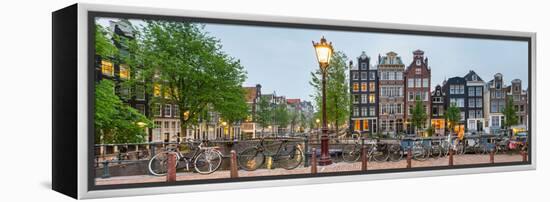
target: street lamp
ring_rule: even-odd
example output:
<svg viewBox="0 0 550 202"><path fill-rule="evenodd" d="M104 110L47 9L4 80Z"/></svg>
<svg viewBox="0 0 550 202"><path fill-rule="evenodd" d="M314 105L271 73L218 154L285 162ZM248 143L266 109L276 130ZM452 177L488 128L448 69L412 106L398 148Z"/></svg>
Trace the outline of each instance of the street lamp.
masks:
<svg viewBox="0 0 550 202"><path fill-rule="evenodd" d="M321 148L321 157L319 161L319 165L323 166L332 164L329 153L328 148L328 139L329 141L328 133L326 109L326 82L327 72L332 55L333 51L332 42L327 43L326 39L323 36L320 41L321 42L315 43L317 42L312 41L316 54L319 64L322 76L322 125Z"/></svg>

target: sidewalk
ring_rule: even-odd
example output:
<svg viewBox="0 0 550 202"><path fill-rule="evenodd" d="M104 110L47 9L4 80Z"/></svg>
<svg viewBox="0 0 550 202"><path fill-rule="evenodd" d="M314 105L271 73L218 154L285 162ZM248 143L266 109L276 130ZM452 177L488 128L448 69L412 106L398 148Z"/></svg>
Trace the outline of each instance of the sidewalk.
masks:
<svg viewBox="0 0 550 202"><path fill-rule="evenodd" d="M96 178L96 185L107 185L124 184L141 183L162 182L166 181L166 177L162 177L147 175L139 175L135 176L112 177L104 179L100 178ZM281 168L269 169L260 169L253 171L238 170L239 177L247 177L264 176L281 175L306 174L310 173L311 169L310 167L299 167L292 170L286 170ZM183 172L177 173L177 181L208 179L214 179L229 178L230 174L228 170L222 170L206 175L190 172ZM335 163L328 166L318 166L318 172L321 173L334 172L357 171L361 169L361 162L349 163L341 162L339 163ZM454 155L454 165L480 164L489 163L489 155ZM391 169L406 168L406 160L404 159L398 162L377 162L369 161L367 170ZM425 161L418 161L412 160L411 165L413 167L420 167L443 166L448 165L448 157L436 159L431 158ZM522 161L522 156L518 154L514 155L501 154L499 155L495 155L495 163L508 162L518 162Z"/></svg>

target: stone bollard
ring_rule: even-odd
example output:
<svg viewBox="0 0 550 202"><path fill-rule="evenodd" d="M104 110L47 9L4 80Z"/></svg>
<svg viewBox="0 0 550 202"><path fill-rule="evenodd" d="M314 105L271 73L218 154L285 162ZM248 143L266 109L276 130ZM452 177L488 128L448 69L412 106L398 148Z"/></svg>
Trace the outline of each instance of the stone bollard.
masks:
<svg viewBox="0 0 550 202"><path fill-rule="evenodd" d="M407 152L407 159L406 157L407 164L407 168L412 168L412 150L410 147Z"/></svg>
<svg viewBox="0 0 550 202"><path fill-rule="evenodd" d="M448 162L449 166L453 166L454 162L452 161L454 160L453 157L454 150L451 148L449 148L449 164Z"/></svg>
<svg viewBox="0 0 550 202"><path fill-rule="evenodd" d="M317 165L316 150L315 148L312 148L311 166L311 174L316 174L317 172Z"/></svg>
<svg viewBox="0 0 550 202"><path fill-rule="evenodd" d="M361 157L362 165L361 170L363 171L367 171L367 166L368 166L367 162L368 162L366 149L365 146L362 146L361 151Z"/></svg>
<svg viewBox="0 0 550 202"><path fill-rule="evenodd" d="M527 152L523 151L521 151L522 159L523 162L527 162Z"/></svg>
<svg viewBox="0 0 550 202"><path fill-rule="evenodd" d="M176 153L172 152L169 152L168 154L167 171L167 176L166 181L169 182L175 182L176 180Z"/></svg>
<svg viewBox="0 0 550 202"><path fill-rule="evenodd" d="M493 164L495 163L494 159L495 155L495 151L493 150L491 150L490 155L490 163Z"/></svg>
<svg viewBox="0 0 550 202"><path fill-rule="evenodd" d="M230 178L238 178L237 157L236 151L235 150L231 150L231 154L230 167Z"/></svg>

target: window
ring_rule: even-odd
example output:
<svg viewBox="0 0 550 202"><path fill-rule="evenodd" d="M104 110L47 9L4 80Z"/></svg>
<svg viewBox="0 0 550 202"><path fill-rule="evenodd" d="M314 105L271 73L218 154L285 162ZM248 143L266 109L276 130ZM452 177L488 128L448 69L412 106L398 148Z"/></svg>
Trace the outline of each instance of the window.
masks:
<svg viewBox="0 0 550 202"><path fill-rule="evenodd" d="M110 76L114 76L114 70L113 63L108 61L102 60L101 63L101 70L102 74Z"/></svg>
<svg viewBox="0 0 550 202"><path fill-rule="evenodd" d="M367 103L368 102L367 99L367 95L366 94L362 94L361 97L361 103Z"/></svg>
<svg viewBox="0 0 550 202"><path fill-rule="evenodd" d="M490 112L492 113L496 113L499 112L498 109L498 101L491 101L491 108Z"/></svg>
<svg viewBox="0 0 550 202"><path fill-rule="evenodd" d="M122 79L128 79L130 76L130 74L128 66L124 64L120 65L119 66L119 77Z"/></svg>
<svg viewBox="0 0 550 202"><path fill-rule="evenodd" d="M388 110L387 112L387 104L381 104L381 113L383 114L387 114Z"/></svg>
<svg viewBox="0 0 550 202"><path fill-rule="evenodd" d="M376 91L376 87L375 82L369 82L369 91L371 92L375 92Z"/></svg>
<svg viewBox="0 0 550 202"><path fill-rule="evenodd" d="M161 95L161 85L159 84L154 84L153 89L153 95L156 97L160 97Z"/></svg>
<svg viewBox="0 0 550 202"><path fill-rule="evenodd" d="M365 63L361 63L361 70L366 70L367 68L367 64Z"/></svg>
<svg viewBox="0 0 550 202"><path fill-rule="evenodd" d="M483 87L476 87L476 96L482 96Z"/></svg>
<svg viewBox="0 0 550 202"><path fill-rule="evenodd" d="M368 80L367 75L368 77L367 72L361 72L361 80L367 80L367 78Z"/></svg>
<svg viewBox="0 0 550 202"><path fill-rule="evenodd" d="M145 115L145 106L142 104L136 104L136 107L135 107L141 114Z"/></svg>
<svg viewBox="0 0 550 202"><path fill-rule="evenodd" d="M362 82L361 85L361 91L366 92L367 90L367 83L366 82Z"/></svg>
<svg viewBox="0 0 550 202"><path fill-rule="evenodd" d="M501 91L496 91L495 94L496 99L497 98L501 98L502 94Z"/></svg>
<svg viewBox="0 0 550 202"><path fill-rule="evenodd" d="M172 106L169 104L165 104L164 111L164 116L166 117L170 117L172 116L171 112Z"/></svg>
<svg viewBox="0 0 550 202"><path fill-rule="evenodd" d="M395 75L396 77L395 72L387 72L388 74L388 80L396 80Z"/></svg>
<svg viewBox="0 0 550 202"><path fill-rule="evenodd" d="M175 117L179 117L180 115L179 106L177 105L172 106L174 107L174 115Z"/></svg>
<svg viewBox="0 0 550 202"><path fill-rule="evenodd" d="M520 110L518 111L523 112L525 110L524 105L520 105Z"/></svg>
<svg viewBox="0 0 550 202"><path fill-rule="evenodd" d="M475 92L476 94L475 89L477 88L473 87L469 87L468 90L468 96L475 96Z"/></svg>
<svg viewBox="0 0 550 202"><path fill-rule="evenodd" d="M419 59L416 60L416 65L419 66L421 65L421 60Z"/></svg>
<svg viewBox="0 0 550 202"><path fill-rule="evenodd" d="M375 109L375 108L376 107L373 106L369 107L369 112L370 116L376 116Z"/></svg>
<svg viewBox="0 0 550 202"><path fill-rule="evenodd" d="M416 68L415 69L415 74L420 75L421 73L422 72L420 67Z"/></svg>
<svg viewBox="0 0 550 202"><path fill-rule="evenodd" d="M419 88L422 86L422 82L421 84L422 80L419 78L417 79L415 79L415 86Z"/></svg>
<svg viewBox="0 0 550 202"><path fill-rule="evenodd" d="M475 118L475 110L469 110L468 114L469 118Z"/></svg>
<svg viewBox="0 0 550 202"><path fill-rule="evenodd" d="M422 87L427 88L429 87L429 79L425 78L423 79L422 80Z"/></svg>
<svg viewBox="0 0 550 202"><path fill-rule="evenodd" d="M357 117L358 115L359 117L359 111L358 107L354 107L353 110L353 116Z"/></svg>
<svg viewBox="0 0 550 202"><path fill-rule="evenodd" d="M410 78L406 80L408 81L407 84L408 88L412 88L415 87L414 84L414 79Z"/></svg>
<svg viewBox="0 0 550 202"><path fill-rule="evenodd" d="M376 80L376 72L369 72L370 81L371 80Z"/></svg>
<svg viewBox="0 0 550 202"><path fill-rule="evenodd" d="M476 116L474 117L479 118L483 118L482 110L476 110Z"/></svg>
<svg viewBox="0 0 550 202"><path fill-rule="evenodd" d="M121 98L128 99L130 98L130 91L128 87L123 85L118 88L118 93Z"/></svg>
<svg viewBox="0 0 550 202"><path fill-rule="evenodd" d="M353 91L355 92L359 91L359 84L357 83L353 83Z"/></svg>
<svg viewBox="0 0 550 202"><path fill-rule="evenodd" d="M371 93L369 96L369 102L371 103L375 103L375 94Z"/></svg>
<svg viewBox="0 0 550 202"><path fill-rule="evenodd" d="M482 107L483 102L482 104L482 98L476 98L476 106L475 104L476 108L482 108L483 106Z"/></svg>
<svg viewBox="0 0 550 202"><path fill-rule="evenodd" d="M500 120L499 116L492 116L491 119L491 126L494 127L499 127L499 124Z"/></svg>
<svg viewBox="0 0 550 202"><path fill-rule="evenodd" d="M354 104L358 104L359 102L359 95L353 95L353 102Z"/></svg>
<svg viewBox="0 0 550 202"><path fill-rule="evenodd" d="M401 72L395 72L395 80L403 80L403 73Z"/></svg>
<svg viewBox="0 0 550 202"><path fill-rule="evenodd" d="M153 114L158 117L160 117L162 114L161 108L161 104L157 103L156 103L153 108Z"/></svg>
<svg viewBox="0 0 550 202"><path fill-rule="evenodd" d="M451 98L450 100L450 104L453 105L455 105L457 107L464 107L464 99L462 98Z"/></svg>
<svg viewBox="0 0 550 202"><path fill-rule="evenodd" d="M363 120L363 128L364 130L368 130L369 128L368 120Z"/></svg>
<svg viewBox="0 0 550 202"><path fill-rule="evenodd" d="M354 80L358 80L359 79L358 74L358 72L352 72L352 79Z"/></svg>
<svg viewBox="0 0 550 202"><path fill-rule="evenodd" d="M408 92L408 101L414 101L414 93L412 92Z"/></svg>
<svg viewBox="0 0 550 202"><path fill-rule="evenodd" d="M368 115L367 112L368 114L367 108L368 107L362 107L361 110L361 116L368 116Z"/></svg>
<svg viewBox="0 0 550 202"><path fill-rule="evenodd" d="M167 129L169 128L169 124L170 122L169 121L165 121L164 124L164 128Z"/></svg>
<svg viewBox="0 0 550 202"><path fill-rule="evenodd" d="M469 99L468 100L468 106L466 107L471 107L471 108L475 107L475 99L471 98Z"/></svg>
<svg viewBox="0 0 550 202"><path fill-rule="evenodd" d="M137 85L135 89L135 95L137 100L145 100L145 87L142 85Z"/></svg>
<svg viewBox="0 0 550 202"><path fill-rule="evenodd" d="M464 121L465 119L465 112L463 111L460 112L461 116L461 121Z"/></svg>
<svg viewBox="0 0 550 202"><path fill-rule="evenodd" d="M354 123L354 130L356 131L360 131L360 126L361 126L360 124L360 120L355 120Z"/></svg>

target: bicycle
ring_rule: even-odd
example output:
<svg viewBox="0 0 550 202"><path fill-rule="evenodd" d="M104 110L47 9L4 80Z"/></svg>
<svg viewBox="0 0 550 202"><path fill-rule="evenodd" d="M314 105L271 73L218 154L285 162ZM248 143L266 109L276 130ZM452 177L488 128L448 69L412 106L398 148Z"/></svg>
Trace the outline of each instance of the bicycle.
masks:
<svg viewBox="0 0 550 202"><path fill-rule="evenodd" d="M239 153L238 158L238 163L239 167L247 171L253 171L257 169L262 166L265 162L267 156L271 157L272 161L284 169L291 170L297 167L301 164L304 159L303 153L299 146L295 145L290 145L288 140L282 140L281 143L275 143L271 145L264 145L264 138L261 138L259 143L255 146L250 147L245 149ZM265 147L270 147L272 146L277 146L276 151L272 153Z"/></svg>
<svg viewBox="0 0 550 202"><path fill-rule="evenodd" d="M190 171L190 167L193 167L195 171L201 174L209 174L214 172L218 170L222 162L222 155L218 148L219 147L209 147L205 146L209 142L206 140L200 143L197 147L193 147L193 141L188 141L188 143L194 152L185 154L181 152L175 147L170 147L166 149L166 151L157 154L150 159L148 165L149 172L153 175L158 176L162 176L166 175L168 168L167 162L170 153L176 153L176 169L180 161L183 161L185 165L187 171Z"/></svg>
<svg viewBox="0 0 550 202"><path fill-rule="evenodd" d="M367 151L367 160L371 160L374 159L375 161L382 162L389 160L394 161L399 161L402 157L402 153L399 145L391 144L380 144L378 140L376 139L365 144ZM355 162L359 160L361 156L361 149L363 145L358 142L360 141L355 141L354 144L344 146L342 153L342 157L345 162Z"/></svg>

